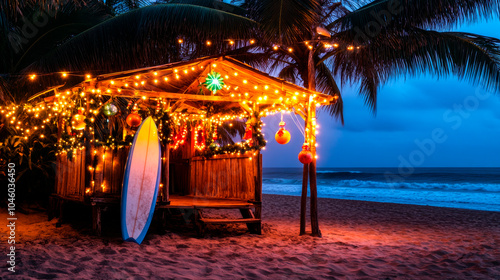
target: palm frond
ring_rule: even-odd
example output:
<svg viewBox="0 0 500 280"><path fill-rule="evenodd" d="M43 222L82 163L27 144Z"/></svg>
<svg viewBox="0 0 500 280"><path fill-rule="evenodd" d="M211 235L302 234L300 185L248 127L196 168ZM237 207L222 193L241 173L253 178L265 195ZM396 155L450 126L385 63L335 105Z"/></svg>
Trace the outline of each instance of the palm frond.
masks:
<svg viewBox="0 0 500 280"><path fill-rule="evenodd" d="M71 3L81 7L92 3L96 3L96 0L0 0L0 11L9 21L13 22L21 19L21 18L26 16L25 12L30 11L36 8L40 9L44 11L57 11L59 6L64 4Z"/></svg>
<svg viewBox="0 0 500 280"><path fill-rule="evenodd" d="M228 55L236 59L262 71L266 71L269 66L269 59L272 53L269 49L257 47L250 49L241 48L230 53Z"/></svg>
<svg viewBox="0 0 500 280"><path fill-rule="evenodd" d="M234 5L220 1L216 0L170 0L172 1L167 1L167 3L172 4L176 3L179 4L187 4L205 7L218 10L224 11L229 13L238 15L242 16L246 16L248 14L247 10L240 6Z"/></svg>
<svg viewBox="0 0 500 280"><path fill-rule="evenodd" d="M104 2L106 6L110 7L115 15L121 14L137 9L150 5L151 5L151 2L147 0L108 0Z"/></svg>
<svg viewBox="0 0 500 280"><path fill-rule="evenodd" d="M283 67L278 75L279 78L283 79L292 83L296 83L297 77L297 70L296 65L292 64L291 64L287 66Z"/></svg>
<svg viewBox="0 0 500 280"><path fill-rule="evenodd" d="M98 69L103 72L109 72L137 68L193 58L202 54L223 53L230 49L227 38L247 39L252 38L253 31L257 25L255 21L226 12L199 6L179 4L166 4L146 7L110 19L80 34L59 47L29 68L44 72L53 72L62 69L82 71L94 71ZM214 43L208 48L204 45L205 40L210 40ZM181 46L177 42L180 37L184 42ZM204 51L196 51L197 48Z"/></svg>
<svg viewBox="0 0 500 280"><path fill-rule="evenodd" d="M9 83L2 77L0 77L0 103L3 104L8 104L8 102L13 102L14 100L14 98L11 93L9 87Z"/></svg>
<svg viewBox="0 0 500 280"><path fill-rule="evenodd" d="M332 64L334 73L343 78L343 83L361 80L361 92L366 98L366 102L375 110L376 102L377 87L391 77L420 74L428 72L438 76L443 76L453 74L474 84L480 84L486 88L500 91L500 40L493 38L467 33L428 31L416 28L408 28L404 34L396 32L383 32L373 39L370 44L353 51L343 51L335 53ZM354 33L339 33L337 38L344 43L354 39Z"/></svg>
<svg viewBox="0 0 500 280"><path fill-rule="evenodd" d="M102 22L110 17L104 6L96 2L81 6L75 5L72 1L58 7L57 17L50 18L45 26L40 27L32 38L27 38L20 47L14 50L15 54L13 58L14 62L12 66L9 70L14 73L27 66L58 46L62 44L67 40L93 26ZM8 36L14 36L23 37L21 29L17 29ZM36 9L29 15L35 15L42 10Z"/></svg>
<svg viewBox="0 0 500 280"><path fill-rule="evenodd" d="M242 138L245 132L245 123L244 121L236 120L232 120L234 121L229 121L224 123L220 126L217 127L218 142L223 145L229 145L234 144L234 138L238 136Z"/></svg>
<svg viewBox="0 0 500 280"><path fill-rule="evenodd" d="M404 0L395 1L393 0L378 0L367 3L364 1L364 6L352 5L351 7L356 9L336 21L338 27L344 30L356 28L363 32L370 28L374 30L374 26L378 24L381 28L388 25L401 26L411 26L423 28L445 28L455 26L460 23L474 21L488 17L500 15L500 0Z"/></svg>
<svg viewBox="0 0 500 280"><path fill-rule="evenodd" d="M252 18L262 24L262 29L265 35L264 38L272 42L277 42L288 45L303 41L305 36L310 40L311 29L318 21L321 10L319 1L315 0L282 0L278 1L256 0L251 0L249 5L251 8L249 12Z"/></svg>
<svg viewBox="0 0 500 280"><path fill-rule="evenodd" d="M333 116L340 120L342 124L344 124L343 111L343 103L341 95L340 90L330 70L325 63L320 63L316 68L316 90L323 93L333 96L338 96L337 103L332 105L326 106L326 110Z"/></svg>

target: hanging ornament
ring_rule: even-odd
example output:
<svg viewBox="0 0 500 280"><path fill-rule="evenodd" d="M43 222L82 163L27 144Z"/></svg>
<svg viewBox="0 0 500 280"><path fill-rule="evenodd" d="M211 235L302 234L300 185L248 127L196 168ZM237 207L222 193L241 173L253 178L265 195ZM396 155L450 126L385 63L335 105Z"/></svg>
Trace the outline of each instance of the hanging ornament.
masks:
<svg viewBox="0 0 500 280"><path fill-rule="evenodd" d="M304 143L302 147L302 151L299 153L298 157L299 161L303 164L308 164L312 162L313 161L313 157L311 151L310 153L309 145L308 143Z"/></svg>
<svg viewBox="0 0 500 280"><path fill-rule="evenodd" d="M75 130L81 130L85 129L85 116L84 116L80 114L75 114L72 118L72 128Z"/></svg>
<svg viewBox="0 0 500 280"><path fill-rule="evenodd" d="M287 144L290 140L291 136L289 132L285 129L285 122L281 121L279 124L280 128L276 134L275 135L275 140L280 144Z"/></svg>
<svg viewBox="0 0 500 280"><path fill-rule="evenodd" d="M126 123L131 127L136 127L140 125L142 121L142 119L140 115L136 113L133 112L129 114L126 119Z"/></svg>
<svg viewBox="0 0 500 280"><path fill-rule="evenodd" d="M188 126L184 125L179 132L178 131L174 137L173 146L171 147L175 150L181 145L185 142L187 134L187 127Z"/></svg>
<svg viewBox="0 0 500 280"><path fill-rule="evenodd" d="M218 137L217 136L217 125L214 125L214 130L212 138L212 142L209 146L209 148L216 149L214 148L218 148L220 147L219 143L216 142Z"/></svg>
<svg viewBox="0 0 500 280"><path fill-rule="evenodd" d="M249 120L246 122L246 126L245 133L243 139L246 140L248 140L252 139L252 127L251 120Z"/></svg>
<svg viewBox="0 0 500 280"><path fill-rule="evenodd" d="M118 108L112 103L107 103L103 108L103 113L107 116L113 116L117 114L118 112Z"/></svg>
<svg viewBox="0 0 500 280"><path fill-rule="evenodd" d="M208 74L206 79L204 83L203 83L206 87L209 90L215 95L217 91L222 89L224 85L224 79L222 78L220 73L213 71Z"/></svg>
<svg viewBox="0 0 500 280"><path fill-rule="evenodd" d="M83 107L79 107L78 109L78 113L79 115L83 115L85 111L85 108Z"/></svg>
<svg viewBox="0 0 500 280"><path fill-rule="evenodd" d="M205 149L205 135L204 130L202 125L198 125L196 128L195 132L194 143L195 141L194 145L197 150L201 151Z"/></svg>

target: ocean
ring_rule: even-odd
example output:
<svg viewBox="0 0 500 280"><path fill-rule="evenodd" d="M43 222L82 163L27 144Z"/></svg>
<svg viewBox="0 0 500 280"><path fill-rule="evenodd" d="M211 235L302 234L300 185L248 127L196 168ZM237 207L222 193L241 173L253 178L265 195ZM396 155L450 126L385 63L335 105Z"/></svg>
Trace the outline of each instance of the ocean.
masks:
<svg viewBox="0 0 500 280"><path fill-rule="evenodd" d="M317 175L318 197L369 201L436 206L492 211L500 211L500 168L416 168L412 170L399 170L395 168L318 168ZM263 193L297 196L301 196L302 168L263 168Z"/></svg>

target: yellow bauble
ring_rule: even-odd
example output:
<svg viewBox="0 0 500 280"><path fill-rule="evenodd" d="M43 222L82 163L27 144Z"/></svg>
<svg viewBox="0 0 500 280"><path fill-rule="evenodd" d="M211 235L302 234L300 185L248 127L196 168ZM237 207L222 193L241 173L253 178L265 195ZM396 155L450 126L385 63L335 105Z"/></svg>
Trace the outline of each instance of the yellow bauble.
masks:
<svg viewBox="0 0 500 280"><path fill-rule="evenodd" d="M75 114L72 119L72 125L73 129L77 130L81 130L85 129L85 116L79 114Z"/></svg>

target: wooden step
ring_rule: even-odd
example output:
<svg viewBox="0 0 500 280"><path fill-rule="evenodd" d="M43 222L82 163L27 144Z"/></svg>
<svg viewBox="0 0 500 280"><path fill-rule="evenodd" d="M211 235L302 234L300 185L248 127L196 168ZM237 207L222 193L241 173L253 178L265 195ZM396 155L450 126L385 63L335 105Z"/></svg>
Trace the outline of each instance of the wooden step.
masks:
<svg viewBox="0 0 500 280"><path fill-rule="evenodd" d="M202 218L200 221L207 224L217 224L236 223L260 223L261 221L262 220L253 218L239 219L219 219Z"/></svg>
<svg viewBox="0 0 500 280"><path fill-rule="evenodd" d="M246 209L255 208L255 205L251 204L228 204L224 205L195 205L194 208L201 209Z"/></svg>

